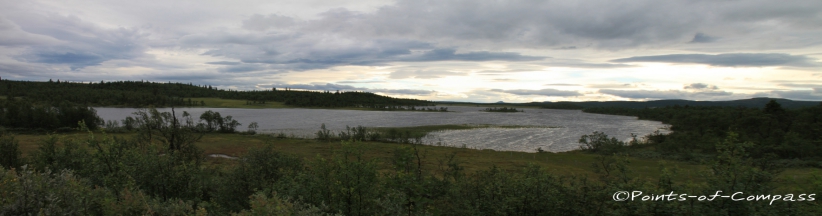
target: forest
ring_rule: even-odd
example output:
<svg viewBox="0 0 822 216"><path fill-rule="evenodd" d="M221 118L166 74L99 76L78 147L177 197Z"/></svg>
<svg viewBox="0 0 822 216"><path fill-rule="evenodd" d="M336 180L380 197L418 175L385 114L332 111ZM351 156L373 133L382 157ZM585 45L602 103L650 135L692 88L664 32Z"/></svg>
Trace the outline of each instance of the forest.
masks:
<svg viewBox="0 0 822 216"><path fill-rule="evenodd" d="M11 100L0 100L0 126L5 130L24 131L33 130L41 132L54 131L72 131L72 128L77 128L77 122L81 121L88 122L89 129L96 130L98 126L103 124L102 120L97 116L96 112L93 108L64 101L56 104L50 104L36 103L31 101L10 99Z"/></svg>
<svg viewBox="0 0 822 216"><path fill-rule="evenodd" d="M783 108L790 109L806 107L810 107L818 105L819 101L801 101L779 98L768 98L760 97L755 98L725 101L697 101L676 99L641 101L586 101L572 102L568 101L552 102L537 102L525 103L521 105L524 105L552 109L579 109L604 107L632 108L637 109L675 106L722 107L734 107L757 108L762 108L768 103L773 100L782 105Z"/></svg>
<svg viewBox="0 0 822 216"><path fill-rule="evenodd" d="M647 141L652 144L657 154L652 155L689 160L698 160L705 156L710 157L716 154L717 150L714 144L724 139L730 133L736 133L740 142L751 144L748 154L753 158L761 159L770 158L781 159L776 162L781 165L792 166L805 166L822 167L822 108L822 102L816 106L792 109L784 109L774 99L761 108L730 107L674 106L638 109L614 107L601 107L585 108L583 112L635 116L641 119L659 121L671 125L669 134L657 133L647 136Z"/></svg>
<svg viewBox="0 0 822 216"><path fill-rule="evenodd" d="M252 104L271 102L281 102L287 105L297 107L320 107L324 108L345 107L384 107L380 110L392 110L385 107L432 106L434 102L412 99L393 98L366 92L350 91L338 91L334 92L326 91L298 91L286 89L280 89L245 91L218 89L211 86L177 83L159 83L143 81L118 81L86 83L65 82L61 80L44 82L0 80L0 95L9 98L19 98L49 104L57 104L65 101L90 106L155 107L186 106L209 106L204 101L191 98L216 98L244 100Z"/></svg>

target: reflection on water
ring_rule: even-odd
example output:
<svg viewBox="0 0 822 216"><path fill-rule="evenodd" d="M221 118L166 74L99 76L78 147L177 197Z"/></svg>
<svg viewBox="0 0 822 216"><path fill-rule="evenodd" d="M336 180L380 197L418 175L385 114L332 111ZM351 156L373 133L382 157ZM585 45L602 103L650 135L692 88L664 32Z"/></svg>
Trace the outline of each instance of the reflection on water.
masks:
<svg viewBox="0 0 822 216"><path fill-rule="evenodd" d="M573 110L525 109L525 112L512 113L480 112L478 107L448 106L449 112L366 111L313 109L245 109L223 108L175 108L178 116L185 110L197 119L199 115L208 110L220 112L222 116L230 115L242 124L237 130L245 130L245 126L252 122L256 122L260 125L258 131L265 133L277 133L282 132L300 137L312 137L324 122L328 129L336 131L344 130L346 126L385 127L402 127L432 125L459 124L523 125L547 127L513 128L484 128L469 130L455 130L435 132L425 139L427 143L439 143L450 146L464 146L470 148L534 152L538 148L553 152L571 151L579 147L578 140L582 135L600 131L625 141L629 140L632 132L640 137L667 126L659 122L638 120L634 117L594 114ZM96 108L99 116L107 120L121 120L137 110L132 108ZM171 112L167 108L157 110Z"/></svg>

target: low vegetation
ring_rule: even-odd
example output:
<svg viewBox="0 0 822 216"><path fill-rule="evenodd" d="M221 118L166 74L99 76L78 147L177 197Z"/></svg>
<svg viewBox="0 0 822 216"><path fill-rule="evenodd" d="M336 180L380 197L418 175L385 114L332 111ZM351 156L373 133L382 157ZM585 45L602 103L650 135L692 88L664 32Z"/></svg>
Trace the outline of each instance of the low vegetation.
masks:
<svg viewBox="0 0 822 216"><path fill-rule="evenodd" d="M801 166L822 167L822 142L822 104L815 106L796 109L783 109L780 104L773 100L762 108L722 107L701 107L679 106L640 109L624 108L587 108L584 112L636 116L640 119L660 121L671 125L671 133L654 133L647 137L648 148L637 151L633 150L628 152L633 155L647 155L682 160L697 161L715 157L719 152L714 144L725 139L729 133L737 134L737 139L741 142L751 143L748 153L752 158L761 159L776 159L772 161L782 166Z"/></svg>
<svg viewBox="0 0 822 216"><path fill-rule="evenodd" d="M500 108L494 107L490 107L488 108L483 109L485 110L481 110L479 111L492 112L524 112L524 110L517 110L516 108L512 107L511 108L505 107Z"/></svg>

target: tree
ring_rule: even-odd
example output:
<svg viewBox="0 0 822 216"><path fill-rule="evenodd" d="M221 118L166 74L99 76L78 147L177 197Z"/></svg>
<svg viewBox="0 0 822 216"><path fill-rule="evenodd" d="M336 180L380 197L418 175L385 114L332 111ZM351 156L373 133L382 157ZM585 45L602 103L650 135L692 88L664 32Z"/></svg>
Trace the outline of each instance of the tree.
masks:
<svg viewBox="0 0 822 216"><path fill-rule="evenodd" d="M254 134L255 134L257 129L258 129L258 123L256 122L251 122L248 126L248 132Z"/></svg>

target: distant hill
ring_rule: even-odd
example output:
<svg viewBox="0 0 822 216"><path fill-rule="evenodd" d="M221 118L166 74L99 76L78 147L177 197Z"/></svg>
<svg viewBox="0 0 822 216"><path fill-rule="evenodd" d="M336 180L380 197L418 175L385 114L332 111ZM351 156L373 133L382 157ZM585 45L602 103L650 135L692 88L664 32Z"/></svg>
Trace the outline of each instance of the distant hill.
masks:
<svg viewBox="0 0 822 216"><path fill-rule="evenodd" d="M784 108L790 109L815 106L820 105L821 101L796 101L787 99L775 98L753 98L727 101L702 101L680 100L665 100L643 101L596 101L574 102L539 102L527 103L527 105L537 106L545 108L556 109L581 109L595 107L613 107L636 108L648 108L672 106L715 106L736 107L761 108L765 106L770 100L774 100L780 104Z"/></svg>

